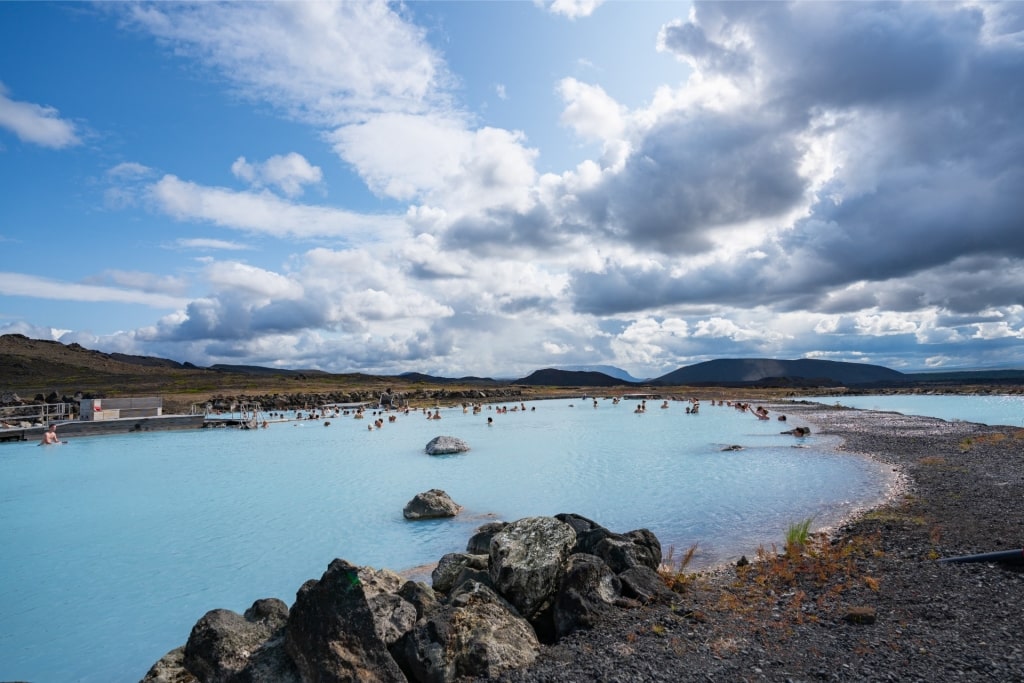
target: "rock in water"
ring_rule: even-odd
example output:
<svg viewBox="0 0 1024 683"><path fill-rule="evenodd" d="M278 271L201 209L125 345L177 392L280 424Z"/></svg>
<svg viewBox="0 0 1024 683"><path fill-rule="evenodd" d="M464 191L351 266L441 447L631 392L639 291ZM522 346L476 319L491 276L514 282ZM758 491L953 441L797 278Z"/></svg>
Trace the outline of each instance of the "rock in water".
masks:
<svg viewBox="0 0 1024 683"><path fill-rule="evenodd" d="M403 514L406 519L427 519L453 517L461 511L462 507L453 501L445 491L438 489L433 489L418 494L406 504L403 510Z"/></svg>
<svg viewBox="0 0 1024 683"><path fill-rule="evenodd" d="M434 438L425 446L425 452L429 455L440 455L460 453L471 450L469 446L464 440L451 436L442 435Z"/></svg>

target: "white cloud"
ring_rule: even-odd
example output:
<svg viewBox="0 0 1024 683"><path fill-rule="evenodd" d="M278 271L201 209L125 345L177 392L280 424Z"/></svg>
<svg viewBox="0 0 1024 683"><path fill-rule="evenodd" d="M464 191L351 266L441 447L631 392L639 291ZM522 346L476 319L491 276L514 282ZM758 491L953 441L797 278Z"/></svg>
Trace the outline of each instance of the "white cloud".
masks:
<svg viewBox="0 0 1024 683"><path fill-rule="evenodd" d="M877 336L909 334L915 334L918 330L918 323L903 315L890 312L876 314L855 316L857 330L862 334Z"/></svg>
<svg viewBox="0 0 1024 683"><path fill-rule="evenodd" d="M112 179L121 182L134 180L140 178L144 178L152 175L153 169L136 162L123 162L107 170L107 176Z"/></svg>
<svg viewBox="0 0 1024 683"><path fill-rule="evenodd" d="M564 78L559 82L557 91L566 103L566 107L561 116L562 123L570 127L583 138L603 142L610 142L623 136L626 124L626 108L619 104L604 91L600 86L585 84L573 78Z"/></svg>
<svg viewBox="0 0 1024 683"><path fill-rule="evenodd" d="M544 7L553 14L561 15L571 19L575 19L590 16L605 0L535 0L536 3Z"/></svg>
<svg viewBox="0 0 1024 683"><path fill-rule="evenodd" d="M18 296L47 299L87 302L104 302L140 304L156 308L182 308L188 300L176 296L139 290L70 282L19 273L0 272L0 294L7 296Z"/></svg>
<svg viewBox="0 0 1024 683"><path fill-rule="evenodd" d="M53 107L9 99L6 87L0 82L0 128L6 128L23 141L49 148L60 149L80 144L81 142L74 123L60 117L59 111Z"/></svg>
<svg viewBox="0 0 1024 683"><path fill-rule="evenodd" d="M239 157L231 167L234 175L248 182L255 187L272 186L279 188L287 197L297 197L303 193L305 185L321 183L322 179L322 172L320 168L312 165L300 154L293 152L286 155L275 155L263 162L250 163L243 157Z"/></svg>
<svg viewBox="0 0 1024 683"><path fill-rule="evenodd" d="M774 330L762 328L742 327L731 320L716 315L708 319L699 321L693 333L694 338L707 337L713 338L720 337L728 338L735 341L774 340L781 338L781 334Z"/></svg>
<svg viewBox="0 0 1024 683"><path fill-rule="evenodd" d="M1015 328L1007 322L979 323L975 325L975 332L971 337L975 339L989 339L1016 338L1024 338L1024 328Z"/></svg>
<svg viewBox="0 0 1024 683"><path fill-rule="evenodd" d="M443 116L415 116L393 113L374 117L364 123L337 129L330 137L340 155L354 164L373 192L399 200L419 200L440 206L454 215L476 211L485 207L511 206L523 211L529 204L530 189L537 176L533 164L538 151L525 147L522 134L494 128L468 129L462 119Z"/></svg>
<svg viewBox="0 0 1024 683"><path fill-rule="evenodd" d="M244 243L210 238L181 238L176 240L172 243L171 248L210 250L249 250L253 248L249 245Z"/></svg>
<svg viewBox="0 0 1024 683"><path fill-rule="evenodd" d="M238 262L221 261L208 264L203 273L205 280L213 286L214 290L220 292L229 291L262 300L284 299L289 300L299 299L303 296L304 290L301 284L285 276L269 271Z"/></svg>
<svg viewBox="0 0 1024 683"><path fill-rule="evenodd" d="M438 97L438 87L448 79L442 62L426 42L423 30L405 21L388 3L379 0L360 2L307 2L158 4L132 5L125 20L168 42L176 51L193 56L217 69L251 99L269 102L296 117L321 125L331 126L360 121L377 112L392 111L411 113L427 111Z"/></svg>
<svg viewBox="0 0 1024 683"><path fill-rule="evenodd" d="M226 188L203 186L180 179L173 175L165 175L161 180L147 188L147 194L158 209L177 219L212 223L226 228L270 234L279 237L298 237L303 238L329 236L350 238L357 240L364 236L368 238L381 238L403 229L401 218L366 215L320 206L292 204L270 193L237 192Z"/></svg>
<svg viewBox="0 0 1024 683"><path fill-rule="evenodd" d="M165 294L175 296L184 296L188 290L189 282L184 278L137 271L128 271L111 269L86 279L84 283L101 285L111 283L117 286L139 291Z"/></svg>

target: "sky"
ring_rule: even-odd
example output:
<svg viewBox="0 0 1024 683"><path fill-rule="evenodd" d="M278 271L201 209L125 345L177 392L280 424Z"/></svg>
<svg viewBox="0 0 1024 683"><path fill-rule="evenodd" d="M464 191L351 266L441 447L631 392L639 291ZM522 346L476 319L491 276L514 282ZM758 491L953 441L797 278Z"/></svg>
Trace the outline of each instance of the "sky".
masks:
<svg viewBox="0 0 1024 683"><path fill-rule="evenodd" d="M412 371L447 376L517 377L544 367L615 366L643 379L714 358L812 358L880 364L906 372L1024 366L1024 3L712 2L574 1L365 2L0 2L0 332L203 365L222 363L391 375Z"/></svg>

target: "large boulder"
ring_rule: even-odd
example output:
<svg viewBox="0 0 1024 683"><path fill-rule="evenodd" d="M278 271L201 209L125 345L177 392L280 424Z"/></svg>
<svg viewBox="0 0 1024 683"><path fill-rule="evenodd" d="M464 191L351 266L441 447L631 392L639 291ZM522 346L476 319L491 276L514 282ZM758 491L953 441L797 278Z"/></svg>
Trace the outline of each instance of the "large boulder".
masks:
<svg viewBox="0 0 1024 683"><path fill-rule="evenodd" d="M489 555L476 555L465 553L449 553L442 557L432 572L431 579L434 590L448 593L456 586L460 579L466 575L466 570L487 572L489 564Z"/></svg>
<svg viewBox="0 0 1024 683"><path fill-rule="evenodd" d="M464 440L451 436L442 435L436 437L427 443L424 450L429 455L440 455L462 453L470 450L469 446Z"/></svg>
<svg viewBox="0 0 1024 683"><path fill-rule="evenodd" d="M597 543L594 549L594 554L602 558L617 574L633 567L646 567L656 571L662 562L662 552L660 543L655 535L647 529L640 529L621 534L612 534Z"/></svg>
<svg viewBox="0 0 1024 683"><path fill-rule="evenodd" d="M496 521L487 523L478 527L467 543L466 552L472 554L488 554L492 537L507 526L507 522Z"/></svg>
<svg viewBox="0 0 1024 683"><path fill-rule="evenodd" d="M556 639L578 630L593 628L599 618L609 610L621 595L622 585L620 580L601 559L593 555L578 553L568 558L564 574L554 600L553 611L553 623Z"/></svg>
<svg viewBox="0 0 1024 683"><path fill-rule="evenodd" d="M504 671L528 665L535 660L541 648L532 627L500 596L483 584L469 581L458 587L440 607L420 620L417 625L393 650L410 680L426 683L447 683L465 677L493 678Z"/></svg>
<svg viewBox="0 0 1024 683"><path fill-rule="evenodd" d="M452 517L456 515L461 511L462 507L453 501L445 491L438 489L433 489L418 494L406 504L403 510L403 517L413 520Z"/></svg>
<svg viewBox="0 0 1024 683"><path fill-rule="evenodd" d="M200 683L198 679L184 667L184 646L180 646L165 655L152 666L140 683Z"/></svg>
<svg viewBox="0 0 1024 683"><path fill-rule="evenodd" d="M572 527L576 533L577 539L574 552L596 555L604 560L616 574L635 566L645 566L657 571L662 561L662 552L660 543L655 535L647 529L640 529L621 534L613 532L591 520L572 513L556 514L556 518Z"/></svg>
<svg viewBox="0 0 1024 683"><path fill-rule="evenodd" d="M417 620L422 618L437 607L439 603L439 597L431 587L424 582L410 581L405 582L399 590L398 593L401 597L414 606Z"/></svg>
<svg viewBox="0 0 1024 683"><path fill-rule="evenodd" d="M618 574L624 596L635 599L643 603L647 603L656 601L671 602L677 596L665 584L657 572L649 567L638 565L630 568Z"/></svg>
<svg viewBox="0 0 1024 683"><path fill-rule="evenodd" d="M399 593L406 581L395 572L385 569L379 570L369 567L359 567L358 578L372 614L377 635L389 647L414 626L418 617L416 607L409 601L401 597Z"/></svg>
<svg viewBox="0 0 1024 683"><path fill-rule="evenodd" d="M212 610L202 617L195 625L184 648L182 661L184 668L205 683L226 683L236 680L242 671L250 667L254 660L266 664L268 658L280 663L283 675L292 674L291 680L297 680L292 669L287 661L281 662L277 654L271 652L277 646L281 632L288 618L288 607L281 601L274 598L256 601L244 615L225 609Z"/></svg>
<svg viewBox="0 0 1024 683"><path fill-rule="evenodd" d="M529 517L510 523L492 538L489 550L491 579L498 592L512 603L522 616L531 620L546 606L559 584L564 563L576 542L576 534L570 526L552 517Z"/></svg>
<svg viewBox="0 0 1024 683"><path fill-rule="evenodd" d="M367 592L362 583L359 568L341 559L335 559L320 579L308 581L300 588L290 613L285 633L286 650L296 664L304 682L315 683L357 681L361 683L406 682L404 675L388 651L385 641L381 638Z"/></svg>

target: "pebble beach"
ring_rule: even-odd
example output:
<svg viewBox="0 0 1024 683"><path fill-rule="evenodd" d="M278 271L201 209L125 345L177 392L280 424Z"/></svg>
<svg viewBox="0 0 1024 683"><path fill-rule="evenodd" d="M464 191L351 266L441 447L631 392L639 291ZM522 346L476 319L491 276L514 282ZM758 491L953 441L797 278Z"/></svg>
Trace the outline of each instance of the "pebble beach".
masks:
<svg viewBox="0 0 1024 683"><path fill-rule="evenodd" d="M545 649L534 665L499 676L507 683L741 681L1024 681L1024 564L1003 562L942 562L946 558L1024 548L1024 429L796 403L773 408L805 420L817 433L840 437L842 450L866 455L894 468L901 482L887 502L811 539L803 549L788 554L784 548L763 548L745 564L696 573L680 572L673 599L634 608L613 610L590 631L578 632Z"/></svg>

